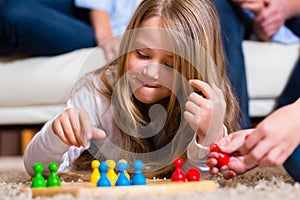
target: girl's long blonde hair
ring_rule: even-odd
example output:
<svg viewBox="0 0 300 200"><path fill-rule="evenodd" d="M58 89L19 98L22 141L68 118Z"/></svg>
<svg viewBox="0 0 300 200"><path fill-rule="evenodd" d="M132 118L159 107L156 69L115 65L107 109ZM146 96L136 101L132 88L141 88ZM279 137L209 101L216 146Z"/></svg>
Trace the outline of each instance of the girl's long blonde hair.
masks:
<svg viewBox="0 0 300 200"><path fill-rule="evenodd" d="M169 32L173 42L174 60L174 69L182 75L186 80L197 79L204 81L208 83L212 83L221 88L224 94L226 103L226 113L224 122L229 132L239 129L239 106L232 92L230 84L226 74L225 58L221 38L221 32L217 14L215 9L210 0L143 0L137 8L128 26L120 47L120 55L116 60L109 64L104 68L94 72L96 75L100 75L105 87L99 88L99 93L106 96L118 104L118 109L116 115L121 115L122 119L126 119L125 123L132 130L138 131L138 125L147 125L149 119L143 111L144 104L136 101L132 95L128 81L125 77L126 69L127 55L135 38L135 34L132 30L140 28L142 22L152 17L156 16L160 17L164 28ZM162 136L162 145L168 144L175 136L178 129L180 129L179 123L183 120L181 108L177 99L178 95L186 97L191 93L192 89L179 78L175 78L174 83L182 82L182 87L178 94L172 93L170 98L164 100L160 103L165 106L167 114L167 119L164 128L165 135ZM148 139L133 136L121 131L121 136L112 136L122 138L122 148L127 151L131 152L146 153L156 150ZM163 173L169 167L158 170L156 175ZM173 144L175 150L178 143ZM111 81L112 73L115 79ZM110 71L110 73L105 72Z"/></svg>

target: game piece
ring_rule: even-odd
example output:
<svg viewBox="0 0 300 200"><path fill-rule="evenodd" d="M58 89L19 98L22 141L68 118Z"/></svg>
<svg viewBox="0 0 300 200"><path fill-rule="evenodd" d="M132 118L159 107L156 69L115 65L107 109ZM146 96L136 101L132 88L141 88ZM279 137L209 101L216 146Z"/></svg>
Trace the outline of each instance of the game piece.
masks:
<svg viewBox="0 0 300 200"><path fill-rule="evenodd" d="M128 172L125 170L124 171L125 175L130 181L130 176ZM126 160L124 159L120 159L119 162L126 162L124 163L128 164Z"/></svg>
<svg viewBox="0 0 300 200"><path fill-rule="evenodd" d="M58 164L54 162L51 162L48 167L48 168L50 172L50 174L47 180L47 187L59 187L61 186L61 182L59 177L58 176L56 172L57 172L58 168Z"/></svg>
<svg viewBox="0 0 300 200"><path fill-rule="evenodd" d="M199 170L195 168L191 168L187 171L186 176L189 182L190 181L200 181L201 175Z"/></svg>
<svg viewBox="0 0 300 200"><path fill-rule="evenodd" d="M186 177L182 169L182 167L184 164L183 160L180 158L178 158L174 160L175 171L173 173L171 177L172 181L179 182L184 182L186 181Z"/></svg>
<svg viewBox="0 0 300 200"><path fill-rule="evenodd" d="M116 186L126 186L131 185L131 184L130 180L126 177L125 173L125 169L126 171L128 167L127 163L123 162L124 161L119 161L117 165L118 171L119 169L119 174L118 178L116 182Z"/></svg>
<svg viewBox="0 0 300 200"><path fill-rule="evenodd" d="M96 185L100 177L99 166L100 166L100 162L98 160L94 160L91 162L91 166L93 170L93 171L90 177L90 182L95 184Z"/></svg>
<svg viewBox="0 0 300 200"><path fill-rule="evenodd" d="M220 152L220 149L218 145L214 143L213 142L210 146L210 151L213 152Z"/></svg>
<svg viewBox="0 0 300 200"><path fill-rule="evenodd" d="M35 175L32 180L32 183L31 187L34 188L45 188L46 186L46 181L42 174L42 172L44 169L44 167L42 163L37 162L37 163L34 164L33 169L35 173Z"/></svg>
<svg viewBox="0 0 300 200"><path fill-rule="evenodd" d="M217 152L218 154L218 166L221 167L229 163L230 158L229 158L228 154L225 153L220 151L220 149L218 145L214 143L210 145L210 148L211 152Z"/></svg>
<svg viewBox="0 0 300 200"><path fill-rule="evenodd" d="M115 185L116 181L118 177L118 176L115 172L114 170L116 166L116 164L114 160L106 160L106 163L108 166L107 176L110 181L112 185Z"/></svg>
<svg viewBox="0 0 300 200"><path fill-rule="evenodd" d="M97 183L97 187L110 187L111 185L111 183L109 179L108 179L106 174L108 170L108 167L106 163L105 162L101 162L100 167L99 165L100 177Z"/></svg>
<svg viewBox="0 0 300 200"><path fill-rule="evenodd" d="M143 166L144 168L144 163L140 160L135 160L133 163L133 167L135 172L132 178L132 185L146 185L146 179L142 172Z"/></svg>
<svg viewBox="0 0 300 200"><path fill-rule="evenodd" d="M226 153L220 153L219 151L218 156L218 160L217 158L218 162L218 166L221 167L229 163L230 158L229 157Z"/></svg>

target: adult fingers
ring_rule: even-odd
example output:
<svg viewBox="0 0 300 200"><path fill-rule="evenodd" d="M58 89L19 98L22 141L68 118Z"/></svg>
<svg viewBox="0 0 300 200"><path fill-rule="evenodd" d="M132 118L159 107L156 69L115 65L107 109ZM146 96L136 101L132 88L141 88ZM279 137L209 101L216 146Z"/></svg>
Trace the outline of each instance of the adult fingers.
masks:
<svg viewBox="0 0 300 200"><path fill-rule="evenodd" d="M256 130L258 129L249 129L253 131L251 132L249 132L249 137L247 137L247 138L243 145L239 150L239 152L243 155L248 154L250 150L256 146L259 142L263 140L264 136L264 135L260 133L260 132ZM246 135L248 135L247 133Z"/></svg>
<svg viewBox="0 0 300 200"><path fill-rule="evenodd" d="M275 145L267 140L261 140L263 141L259 141L249 153L247 154L246 155L242 153L242 155L245 155L245 162L248 165L256 163L259 163L264 156L274 147L274 146Z"/></svg>
<svg viewBox="0 0 300 200"><path fill-rule="evenodd" d="M286 159L287 159L292 152L292 150L290 150L290 147L283 147L282 145L278 145L273 147L261 160L258 164L261 167L265 167L270 166L272 167L282 165Z"/></svg>
<svg viewBox="0 0 300 200"><path fill-rule="evenodd" d="M225 179L229 179L234 177L237 176L237 172L236 174L233 170L227 170L223 172L223 176Z"/></svg>
<svg viewBox="0 0 300 200"><path fill-rule="evenodd" d="M247 130L242 130L235 132L231 134L230 135L230 141L226 140L222 143L219 144L220 150L223 152L230 154L234 152L239 151L242 146L244 145L245 141L245 137L253 132L253 129L245 129ZM222 145L223 144L225 145Z"/></svg>

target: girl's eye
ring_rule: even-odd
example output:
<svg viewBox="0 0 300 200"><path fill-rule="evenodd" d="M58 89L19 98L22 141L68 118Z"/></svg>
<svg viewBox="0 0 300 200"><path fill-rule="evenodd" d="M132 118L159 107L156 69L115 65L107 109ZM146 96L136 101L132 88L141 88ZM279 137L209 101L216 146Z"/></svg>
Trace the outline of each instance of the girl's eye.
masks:
<svg viewBox="0 0 300 200"><path fill-rule="evenodd" d="M148 56L139 50L136 50L136 52L139 57L145 59L150 57Z"/></svg>
<svg viewBox="0 0 300 200"><path fill-rule="evenodd" d="M172 69L175 67L172 65L170 65L166 63L164 63L164 65Z"/></svg>

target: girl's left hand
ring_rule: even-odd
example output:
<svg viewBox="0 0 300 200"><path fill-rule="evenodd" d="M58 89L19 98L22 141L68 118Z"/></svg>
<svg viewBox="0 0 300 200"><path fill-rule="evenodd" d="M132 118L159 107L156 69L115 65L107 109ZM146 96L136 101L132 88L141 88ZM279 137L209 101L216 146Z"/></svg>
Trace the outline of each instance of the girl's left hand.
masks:
<svg viewBox="0 0 300 200"><path fill-rule="evenodd" d="M188 100L185 105L186 110L184 113L184 117L190 125L192 129L196 132L197 136L197 142L202 144L204 146L208 146L212 143L216 141L223 136L223 123L226 110L226 103L221 89L217 88L214 84L210 85L202 81L198 80L190 80L189 82L191 86L201 91L204 97L194 92L189 95Z"/></svg>

